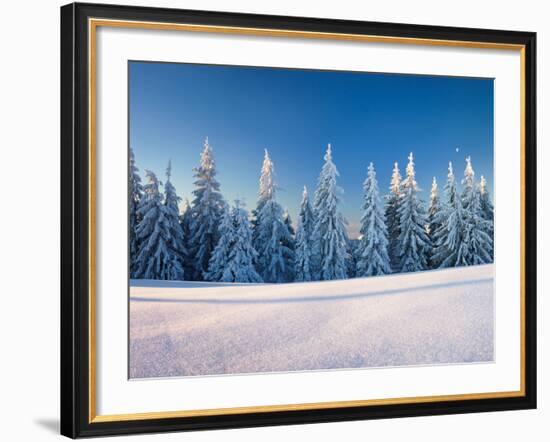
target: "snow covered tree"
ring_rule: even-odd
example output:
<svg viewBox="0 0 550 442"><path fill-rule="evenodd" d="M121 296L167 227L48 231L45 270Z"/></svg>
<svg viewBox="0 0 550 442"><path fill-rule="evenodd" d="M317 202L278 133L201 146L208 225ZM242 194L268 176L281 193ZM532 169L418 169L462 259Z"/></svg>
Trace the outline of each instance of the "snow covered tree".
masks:
<svg viewBox="0 0 550 442"><path fill-rule="evenodd" d="M186 197L183 201L181 212L179 217L180 223L181 226L184 233L184 236L188 233L190 232L190 225L192 213L190 202L189 201Z"/></svg>
<svg viewBox="0 0 550 442"><path fill-rule="evenodd" d="M329 143L324 158L325 162L320 174L314 200L315 225L313 234L314 248L314 261L316 265L315 279L325 280L342 279L347 278L347 269L348 241L346 229L346 222L339 210L339 194L343 192L337 185L338 170L332 160L331 146Z"/></svg>
<svg viewBox="0 0 550 442"><path fill-rule="evenodd" d="M144 187L144 196L137 213L142 218L135 232L139 242L139 249L136 264L135 278L169 280L176 279L185 272L171 247L172 241L168 209L163 203L159 188L160 182L154 173L147 169L146 174L148 182Z"/></svg>
<svg viewBox="0 0 550 442"><path fill-rule="evenodd" d="M294 237L295 233L295 230L293 226L292 225L292 220L290 215L287 209L285 209L283 213L283 218L284 222L288 229L290 234Z"/></svg>
<svg viewBox="0 0 550 442"><path fill-rule="evenodd" d="M441 208L440 199L439 200L437 180L434 176L433 179L430 194L430 201L428 211L428 217L427 232L430 239L430 250L428 254L428 268L432 269L437 267L434 257L436 248L435 233L440 228L440 223L438 219Z"/></svg>
<svg viewBox="0 0 550 442"><path fill-rule="evenodd" d="M413 272L423 270L427 268L426 253L429 247L429 239L425 231L426 217L422 204L418 196L419 189L415 177L414 161L413 154L410 153L408 159L409 161L406 170L406 176L402 183L402 193L401 202L398 210L398 214L400 222L399 247L400 261L400 272Z"/></svg>
<svg viewBox="0 0 550 442"><path fill-rule="evenodd" d="M390 263L392 271L396 272L400 271L400 258L399 245L400 221L398 211L401 200L401 177L397 161L395 162L391 179L390 188L390 192L386 199L385 217L388 234L388 252L390 259Z"/></svg>
<svg viewBox="0 0 550 442"><path fill-rule="evenodd" d="M229 255L235 241L235 232L233 214L227 204L224 204L218 230L219 234L219 239L214 249L209 262L208 270L203 275L203 279L207 281L221 281L225 270L229 261Z"/></svg>
<svg viewBox="0 0 550 442"><path fill-rule="evenodd" d="M258 255L257 266L261 276L264 281L277 283L286 282L289 271L287 267L287 263L293 261L294 255L293 251L283 244L288 244L292 239L283 219L283 212L281 206L273 198L265 202L258 218L257 233Z"/></svg>
<svg viewBox="0 0 550 442"><path fill-rule="evenodd" d="M192 261L189 257L191 228L192 210L188 199L186 198L183 203L182 211L179 217L180 226L183 232L184 246L186 252L184 263L185 276L188 279L193 275L194 271L194 266Z"/></svg>
<svg viewBox="0 0 550 442"><path fill-rule="evenodd" d="M488 233L490 227L490 223L484 219L481 207L480 192L475 183L475 174L471 162L471 157L466 157L466 166L462 182L463 190L461 198L464 214L464 235L463 244L461 249L463 262L467 265L477 265L491 262L492 240Z"/></svg>
<svg viewBox="0 0 550 442"><path fill-rule="evenodd" d="M238 199L232 211L233 231L233 240L229 252L227 262L225 266L220 280L224 282L253 283L263 282L256 270L254 266L254 262L257 256L257 252L252 245L252 231L247 211L241 207Z"/></svg>
<svg viewBox="0 0 550 442"><path fill-rule="evenodd" d="M288 264L294 262L294 252L288 245L293 243L293 239L283 217L283 210L276 200L275 192L276 188L274 180L274 166L266 149L260 180L259 198L256 209L255 224L253 235L253 245L258 254L256 267L260 275L265 282L289 282L288 278L293 270Z"/></svg>
<svg viewBox="0 0 550 442"><path fill-rule="evenodd" d="M135 277L136 264L139 247L138 239L136 233L137 226L141 220L138 211L143 195L143 188L139 174L139 170L136 166L134 152L130 147L129 156L129 181L128 185L129 203L129 249L130 253L129 260L129 268L131 277Z"/></svg>
<svg viewBox="0 0 550 442"><path fill-rule="evenodd" d="M295 280L300 282L305 281L310 281L313 279L312 270L312 237L314 225L314 219L313 210L309 198L307 189L304 185L296 235L295 260Z"/></svg>
<svg viewBox="0 0 550 442"><path fill-rule="evenodd" d="M283 212L281 207L273 197L264 204L258 218L257 233L258 254L257 265L258 270L262 278L266 282L273 282L277 283L288 282L287 278L289 273L287 263L294 261L294 252L283 244L288 244L292 239L283 219Z"/></svg>
<svg viewBox="0 0 550 442"><path fill-rule="evenodd" d="M494 208L490 198L489 193L487 189L487 184L485 179L482 174L480 181L479 186L481 210L483 218L487 221L487 232L491 239L491 263L494 258L494 247L493 249L494 241Z"/></svg>
<svg viewBox="0 0 550 442"><path fill-rule="evenodd" d="M357 239L352 239L348 238L347 245L347 255L346 259L347 275L348 278L353 278L357 277L357 264L358 260L357 258L359 245L360 241Z"/></svg>
<svg viewBox="0 0 550 442"><path fill-rule="evenodd" d="M286 227L289 233L289 239L283 240L283 245L292 251L292 254L289 254L286 259L285 266L287 270L287 274L285 280L289 282L293 281L295 277L295 231L292 225L292 220L286 208L283 214L283 220Z"/></svg>
<svg viewBox="0 0 550 442"><path fill-rule="evenodd" d="M218 226L223 204L223 200L220 190L220 185L216 178L216 168L212 149L206 137L200 160L200 165L195 170L195 188L193 192L191 230L189 241L189 255L194 267L194 272L192 276L193 280L201 280L204 272L207 271L212 252L219 239Z"/></svg>
<svg viewBox="0 0 550 442"><path fill-rule="evenodd" d="M356 276L361 277L381 275L391 273L390 260L387 251L388 244L383 205L379 193L375 170L372 161L368 168L368 175L363 185L364 199L362 207L363 211L360 230L361 236L360 244L357 253L358 259Z"/></svg>
<svg viewBox="0 0 550 442"><path fill-rule="evenodd" d="M456 182L452 164L450 161L449 164L447 179L444 189L444 201L434 220L439 226L434 232L433 237L434 247L432 257L432 265L441 268L460 266L466 264L462 259L462 254L461 250L464 239L464 217L462 203L456 186Z"/></svg>
<svg viewBox="0 0 550 442"><path fill-rule="evenodd" d="M269 200L274 197L274 193L276 188L274 178L274 166L267 149L264 149L264 157L260 175L259 184L258 196L256 208L252 212L253 239L253 243L257 250L260 245L257 243L258 239L258 219L261 211L265 203Z"/></svg>
<svg viewBox="0 0 550 442"><path fill-rule="evenodd" d="M177 262L172 265L173 271L173 277L170 279L179 280L185 280L185 274L184 269L185 263L185 259L187 252L185 245L184 233L179 222L179 202L181 199L177 194L175 188L171 182L171 176L172 170L171 161L169 161L166 171L166 181L164 187L165 194L164 201L166 212L165 216L169 226L170 238L168 244L172 253L172 259ZM179 270L181 267L182 271Z"/></svg>

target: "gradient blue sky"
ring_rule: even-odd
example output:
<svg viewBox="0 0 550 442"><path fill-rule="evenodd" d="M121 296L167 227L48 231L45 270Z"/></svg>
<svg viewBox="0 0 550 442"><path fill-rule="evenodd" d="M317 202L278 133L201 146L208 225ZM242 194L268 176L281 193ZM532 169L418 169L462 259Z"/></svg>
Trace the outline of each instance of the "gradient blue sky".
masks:
<svg viewBox="0 0 550 442"><path fill-rule="evenodd" d="M342 210L349 223L350 236L357 236L362 198L362 186L369 162L374 162L381 191L387 192L394 161L398 162L404 176L408 152L414 152L417 176L424 201L428 200L432 176L436 177L442 194L449 160L453 162L457 179L462 177L465 157L471 155L477 179L483 174L493 195L493 79L488 79L264 68L145 62L129 62L129 136L140 172L151 168L163 180L167 162L171 158L173 169L172 181L181 197L191 199L193 177L192 168L198 164L204 139L207 135L214 150L222 193L227 200L244 199L249 210L255 206L258 181L264 148L268 149L275 166L279 202L287 209L295 221L304 184L313 193L328 142L332 144L334 161L340 173L339 185L343 188Z"/></svg>

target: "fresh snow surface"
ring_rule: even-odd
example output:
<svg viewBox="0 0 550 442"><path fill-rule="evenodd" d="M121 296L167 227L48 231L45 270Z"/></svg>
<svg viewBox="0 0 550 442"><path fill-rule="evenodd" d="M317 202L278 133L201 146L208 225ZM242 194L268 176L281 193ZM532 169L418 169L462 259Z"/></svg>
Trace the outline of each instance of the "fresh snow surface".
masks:
<svg viewBox="0 0 550 442"><path fill-rule="evenodd" d="M484 362L493 361L494 315L493 281L494 265L484 265L415 273L334 281L281 284L239 284L146 281L132 280L130 292L130 377L135 378L335 369L370 367Z"/></svg>

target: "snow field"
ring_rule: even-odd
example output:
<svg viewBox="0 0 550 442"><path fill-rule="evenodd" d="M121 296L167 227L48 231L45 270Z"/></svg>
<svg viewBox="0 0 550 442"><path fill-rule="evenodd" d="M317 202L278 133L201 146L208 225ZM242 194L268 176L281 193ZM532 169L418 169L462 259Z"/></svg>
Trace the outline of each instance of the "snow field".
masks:
<svg viewBox="0 0 550 442"><path fill-rule="evenodd" d="M130 378L136 378L356 368L433 364L485 362L493 361L494 315L493 283L494 265L484 265L415 273L332 281L284 284L230 284L131 280L130 294Z"/></svg>

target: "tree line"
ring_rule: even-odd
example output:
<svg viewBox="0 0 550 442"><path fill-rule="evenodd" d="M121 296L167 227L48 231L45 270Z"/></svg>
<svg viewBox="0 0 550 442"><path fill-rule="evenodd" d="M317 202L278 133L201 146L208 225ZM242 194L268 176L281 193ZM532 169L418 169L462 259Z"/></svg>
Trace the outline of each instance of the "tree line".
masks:
<svg viewBox="0 0 550 442"><path fill-rule="evenodd" d="M259 182L258 199L251 215L238 200L231 207L223 198L216 175L216 167L212 148L206 138L198 167L193 169L195 181L191 204L186 200L182 213L179 209L180 199L171 181L172 169L169 160L164 185L151 170L145 170L147 184L142 184L134 155L130 149L129 188L129 227L130 277L138 279L184 280L252 283L262 282L275 283L341 279L489 263L493 261L493 208L484 176L477 182L470 157L467 158L460 192L450 162L442 199L434 176L427 208L422 200L416 180L413 154L409 154L404 179L400 173L398 163L394 164L388 195L381 196L373 163L369 165L363 187L363 200L359 240L350 240L347 234L346 221L339 209L341 190L337 183L339 174L332 158L332 151L329 143L313 198L304 186L296 230L289 214L277 201L273 162L265 149Z"/></svg>

